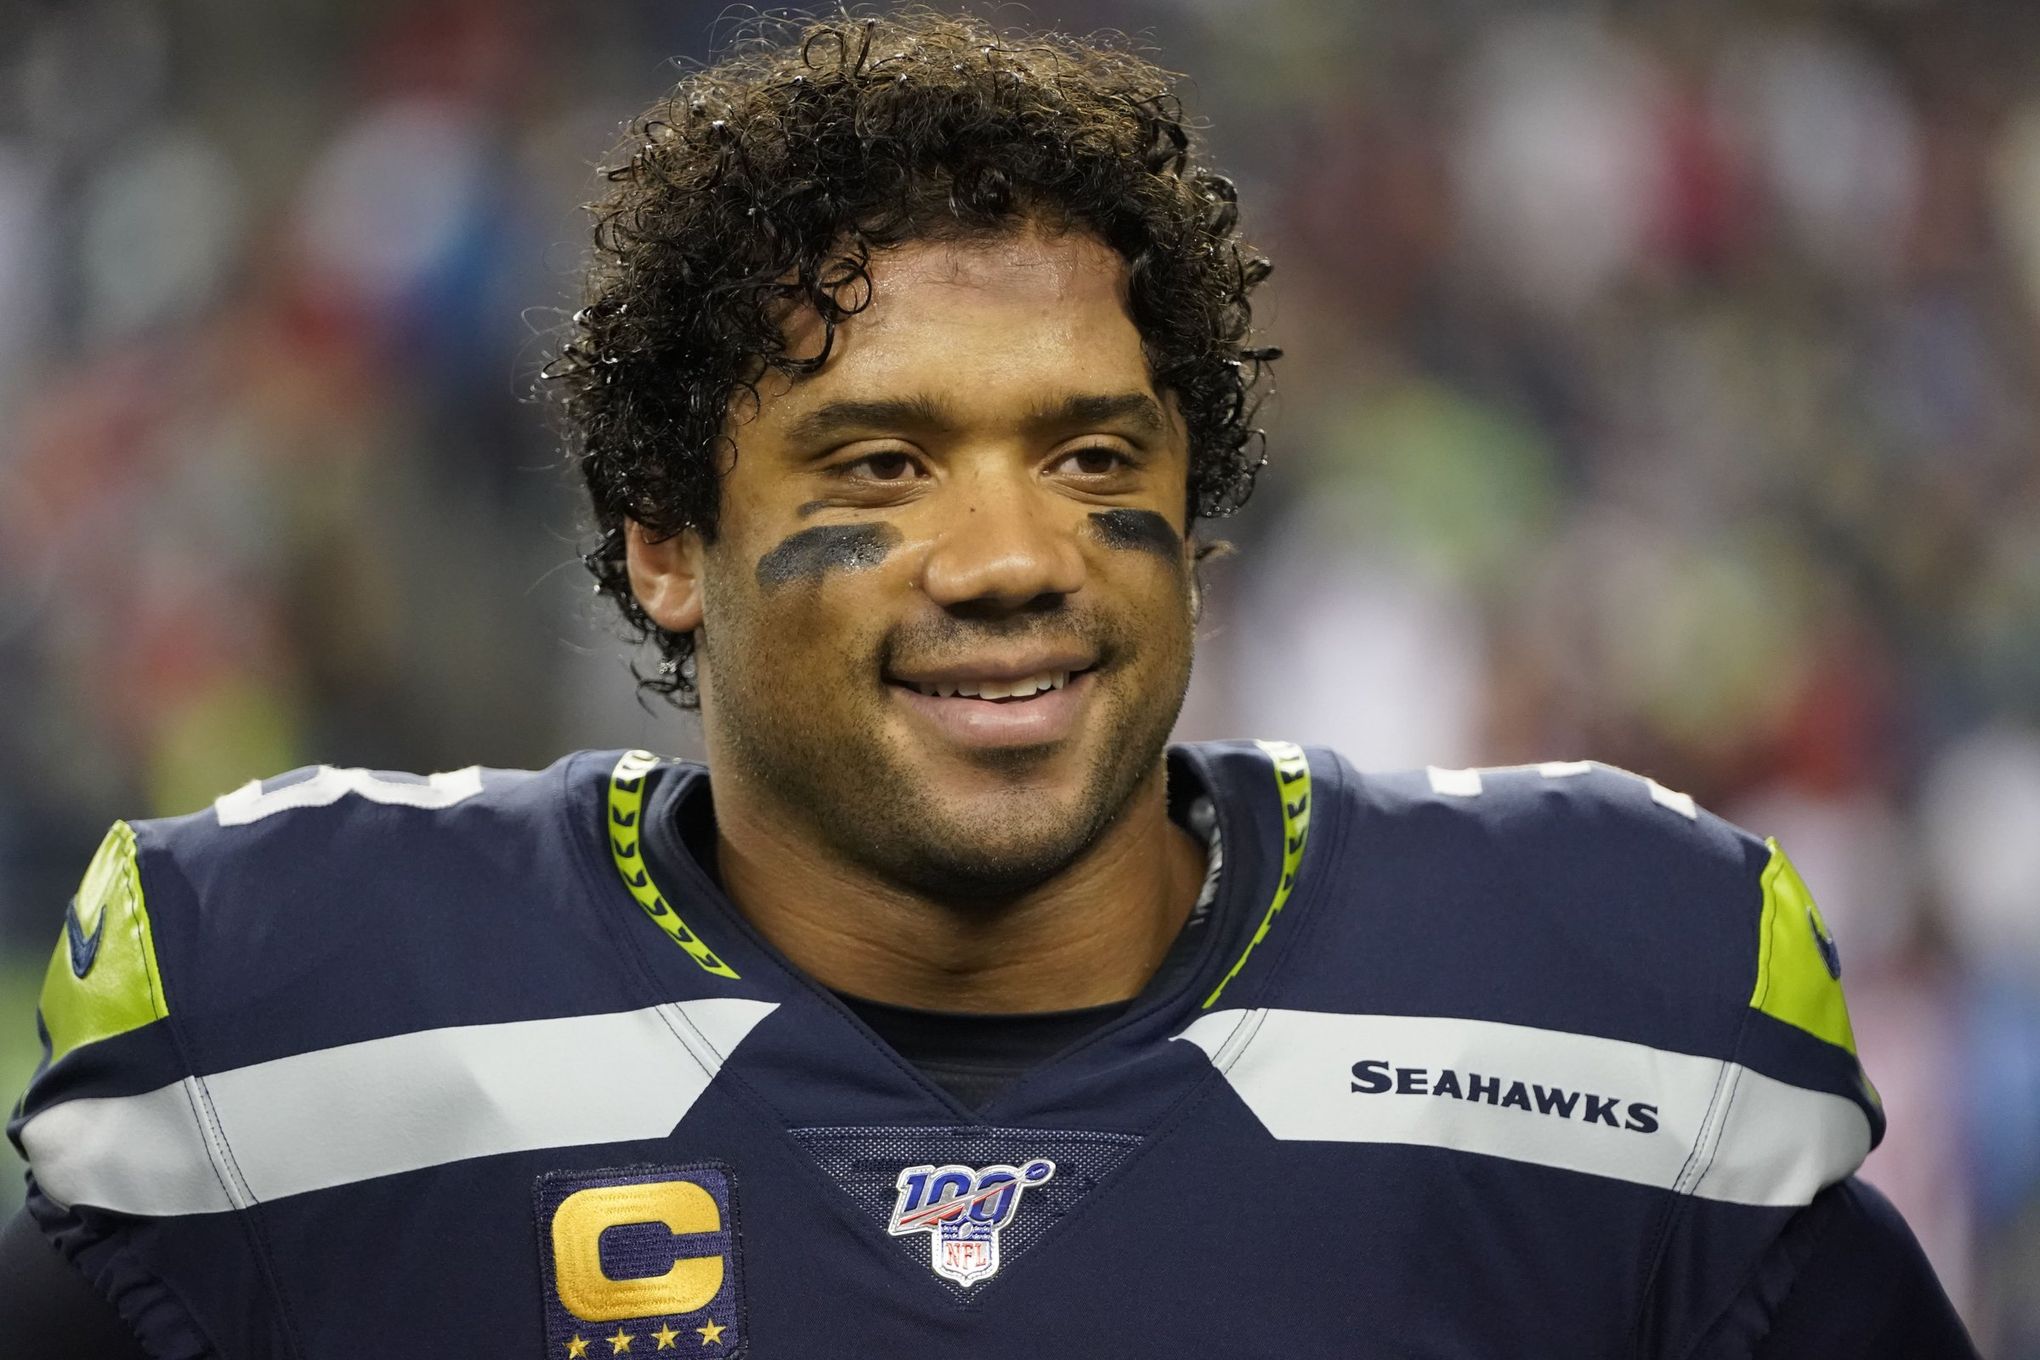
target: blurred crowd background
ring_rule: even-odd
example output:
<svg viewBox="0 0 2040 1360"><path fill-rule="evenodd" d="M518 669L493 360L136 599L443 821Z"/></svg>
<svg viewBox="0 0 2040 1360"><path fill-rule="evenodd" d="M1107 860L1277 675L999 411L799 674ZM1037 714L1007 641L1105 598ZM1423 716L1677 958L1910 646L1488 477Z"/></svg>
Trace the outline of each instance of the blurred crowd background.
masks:
<svg viewBox="0 0 2040 1360"><path fill-rule="evenodd" d="M1645 772L1789 847L1840 938L1861 1046L1892 1117L1868 1173L1904 1208L1989 1355L2040 1358L2040 10L2020 0L1545 4L1191 0L1045 0L1005 20L1125 30L1179 71L1275 271L1259 311L1282 361L1264 482L1217 563L1184 736L1257 735L1332 743L1374 768L1594 757ZM691 718L636 704L627 653L575 560L584 524L532 380L574 298L594 169L629 116L741 27L742 11L680 1L13 0L0 46L0 1078L14 1091L36 1060L33 996L75 879L110 819L191 811L248 778L311 762L417 769L543 763L573 746L699 749ZM20 1195L10 1151L0 1146L0 1211Z"/></svg>

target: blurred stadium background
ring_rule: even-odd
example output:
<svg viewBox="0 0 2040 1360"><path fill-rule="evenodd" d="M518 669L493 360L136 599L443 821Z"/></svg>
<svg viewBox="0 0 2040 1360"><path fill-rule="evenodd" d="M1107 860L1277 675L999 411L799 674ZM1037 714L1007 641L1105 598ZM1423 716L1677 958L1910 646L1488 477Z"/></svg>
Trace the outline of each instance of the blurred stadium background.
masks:
<svg viewBox="0 0 2040 1360"><path fill-rule="evenodd" d="M1842 942L1862 1047L1894 1117L1869 1173L1904 1207L1990 1355L2040 1357L2040 109L2040 10L2027 3L1391 3L1046 0L1007 19L1127 30L1194 78L1193 103L1277 266L1262 314L1284 360L1263 489L1224 535L1185 733L1326 740L1373 767L1595 757L1647 772L1791 848ZM593 169L628 116L738 25L740 13L677 0L437 0L385 5L322 0L14 0L0 47L0 1083L15 1091L34 1062L33 994L74 881L110 819L188 811L251 777L310 762L419 769L540 763L578 745L696 750L692 720L635 705L627 658L579 572L576 498L528 386L573 293ZM10 1150L0 1148L0 1210L20 1195Z"/></svg>

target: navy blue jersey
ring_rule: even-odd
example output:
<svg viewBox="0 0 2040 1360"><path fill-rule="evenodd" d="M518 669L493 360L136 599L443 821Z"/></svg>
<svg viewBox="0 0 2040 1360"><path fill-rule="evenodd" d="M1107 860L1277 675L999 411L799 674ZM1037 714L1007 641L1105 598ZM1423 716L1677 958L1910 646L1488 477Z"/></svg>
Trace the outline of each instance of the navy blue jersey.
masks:
<svg viewBox="0 0 2040 1360"><path fill-rule="evenodd" d="M633 753L580 753L536 774L473 769L426 778L320 767L245 787L196 816L116 827L88 872L51 963L39 1015L49 1052L8 1129L30 1163L30 1208L44 1230L162 1357L581 1356L1077 1356L1686 1357L1734 1316L1802 1209L1855 1170L1884 1127L1878 1099L1857 1064L1832 937L1785 856L1648 780L1589 763L1362 776L1333 754L1270 742L1177 747L1171 777L1199 782L1216 809L1223 870L1194 958L1135 1004L974 1111L944 1093L752 931L681 841L678 817L708 792L705 769Z"/></svg>

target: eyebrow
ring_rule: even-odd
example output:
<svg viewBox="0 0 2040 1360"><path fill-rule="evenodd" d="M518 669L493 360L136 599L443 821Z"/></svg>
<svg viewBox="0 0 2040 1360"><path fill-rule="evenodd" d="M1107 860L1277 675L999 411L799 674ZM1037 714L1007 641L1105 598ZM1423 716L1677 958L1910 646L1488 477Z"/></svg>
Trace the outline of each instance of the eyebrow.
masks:
<svg viewBox="0 0 2040 1360"><path fill-rule="evenodd" d="M963 423L949 407L925 395L906 398L852 399L828 402L794 419L785 436L794 447L805 447L848 435L909 430L944 433L956 430ZM1036 406L1023 417L1022 426L1031 431L1054 430L1126 421L1141 432L1159 438L1168 432L1168 423L1157 400L1145 392L1077 394Z"/></svg>
<svg viewBox="0 0 2040 1360"><path fill-rule="evenodd" d="M796 418L785 433L788 441L799 448L848 434L910 429L921 430L945 430L955 427L949 412L931 398L921 397L830 401Z"/></svg>
<svg viewBox="0 0 2040 1360"><path fill-rule="evenodd" d="M1029 415L1027 423L1033 428L1049 428L1106 424L1121 420L1128 421L1145 433L1157 437L1167 434L1168 426L1159 403L1144 391L1106 395L1073 395L1054 405L1038 408Z"/></svg>

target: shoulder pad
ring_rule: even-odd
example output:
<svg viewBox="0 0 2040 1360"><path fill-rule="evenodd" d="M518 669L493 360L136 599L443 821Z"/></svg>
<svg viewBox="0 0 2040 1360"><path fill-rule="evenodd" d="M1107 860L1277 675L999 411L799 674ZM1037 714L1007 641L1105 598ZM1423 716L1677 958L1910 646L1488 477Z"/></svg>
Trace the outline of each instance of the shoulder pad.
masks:
<svg viewBox="0 0 2040 1360"><path fill-rule="evenodd" d="M1340 780L1337 805L1320 800L1316 816L1345 823L1335 859L1311 867L1331 881L1297 888L1322 900L1312 913L1311 931L1269 1003L1338 1012L1454 1018L1604 1039L1725 1063L1734 1073L1757 1073L1724 1108L1722 1138L1792 1137L1793 1130L1741 1127L1766 1118L1761 1094L1777 1084L1837 1098L1833 1165L1846 1175L1883 1134L1882 1105L1857 1061L1833 936L1783 849L1698 808L1691 798L1645 777L1589 761L1360 776Z"/></svg>
<svg viewBox="0 0 2040 1360"><path fill-rule="evenodd" d="M1315 912L1322 940L1312 957L1378 959L1387 996L1379 1007L1415 1014L1462 1013L1503 1022L1548 1025L1690 1051L1715 1052L1732 1047L1755 976L1762 875L1769 848L1655 781L1584 761L1519 767L1346 775L1318 801L1316 837L1338 826L1337 855L1308 866L1308 875L1327 875L1333 910ZM1321 995L1326 1003L1351 990L1351 981Z"/></svg>
<svg viewBox="0 0 2040 1360"><path fill-rule="evenodd" d="M546 1004L530 959L572 933L561 904L584 902L608 767L598 756L570 757L545 772L470 769L426 776L317 766L249 783L195 815L114 825L84 875L46 972L39 1010L47 1051L29 1105L95 1094L118 1094L300 1051L467 1019L515 1019L517 1007ZM570 826L581 802L587 829L577 837Z"/></svg>
<svg viewBox="0 0 2040 1360"><path fill-rule="evenodd" d="M168 1013L138 862L135 828L116 821L97 850L65 912L63 931L46 970L39 1008L51 1063L84 1045L140 1029Z"/></svg>

